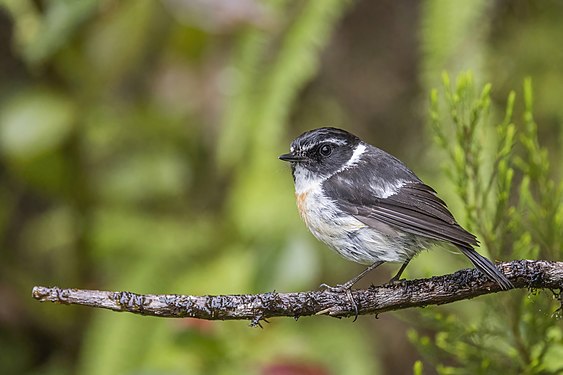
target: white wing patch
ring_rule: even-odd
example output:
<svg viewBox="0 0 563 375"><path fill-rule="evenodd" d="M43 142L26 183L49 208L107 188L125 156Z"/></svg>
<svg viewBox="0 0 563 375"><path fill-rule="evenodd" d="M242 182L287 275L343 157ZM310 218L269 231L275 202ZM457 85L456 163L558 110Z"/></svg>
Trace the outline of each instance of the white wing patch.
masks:
<svg viewBox="0 0 563 375"><path fill-rule="evenodd" d="M397 181L394 183L385 183L381 186L373 189L378 192L378 196L381 198L386 198L395 194L399 191L400 188L406 184L406 181Z"/></svg>

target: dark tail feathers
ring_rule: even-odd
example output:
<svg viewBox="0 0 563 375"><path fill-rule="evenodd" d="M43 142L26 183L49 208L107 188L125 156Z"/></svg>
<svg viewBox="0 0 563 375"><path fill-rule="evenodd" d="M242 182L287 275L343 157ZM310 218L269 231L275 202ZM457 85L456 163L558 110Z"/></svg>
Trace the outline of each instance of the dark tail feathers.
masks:
<svg viewBox="0 0 563 375"><path fill-rule="evenodd" d="M459 248L462 252L462 253L468 257L477 269L486 275L491 279L497 282L503 290L506 290L514 288L513 284L506 278L490 260L484 257L478 253L472 248L468 247L463 247L459 246Z"/></svg>

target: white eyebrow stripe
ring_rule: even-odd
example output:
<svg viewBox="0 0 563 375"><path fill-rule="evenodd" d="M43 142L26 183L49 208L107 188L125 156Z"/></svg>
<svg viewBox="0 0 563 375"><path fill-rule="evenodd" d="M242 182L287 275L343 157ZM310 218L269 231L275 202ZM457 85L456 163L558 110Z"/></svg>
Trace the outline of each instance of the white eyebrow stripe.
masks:
<svg viewBox="0 0 563 375"><path fill-rule="evenodd" d="M331 143L337 145L346 145L348 142L345 140L333 138L328 138L330 139L323 140L320 142L313 142L307 143L302 146L302 150L309 150L321 144L327 143Z"/></svg>
<svg viewBox="0 0 563 375"><path fill-rule="evenodd" d="M323 143L331 143L339 145L343 145L347 144L347 141L345 140L333 138L328 138L330 139L323 140L322 144Z"/></svg>

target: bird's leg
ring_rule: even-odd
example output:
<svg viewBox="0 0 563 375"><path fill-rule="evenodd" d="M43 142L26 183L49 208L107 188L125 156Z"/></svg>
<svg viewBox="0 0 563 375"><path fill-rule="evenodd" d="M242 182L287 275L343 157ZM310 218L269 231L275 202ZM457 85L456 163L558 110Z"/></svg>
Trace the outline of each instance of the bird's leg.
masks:
<svg viewBox="0 0 563 375"><path fill-rule="evenodd" d="M410 261L410 259L405 262L404 262L397 273L394 277L390 279L389 284L393 284L399 281L400 279L400 277Z"/></svg>
<svg viewBox="0 0 563 375"><path fill-rule="evenodd" d="M340 293L344 292L347 296L351 303L353 307L355 312L355 316L354 321L356 321L358 314L358 308L357 304L352 295L351 291L351 287L355 284L368 273L379 266L385 262L381 261L376 261L365 270L358 275L352 279L343 284L338 284L337 286L333 287L323 283L321 286L325 288L331 292Z"/></svg>
<svg viewBox="0 0 563 375"><path fill-rule="evenodd" d="M362 278L368 273L379 266L385 262L382 261L377 261L371 265L357 276L343 284L338 284L337 286L333 287L323 283L321 286L332 292L344 292L348 290Z"/></svg>

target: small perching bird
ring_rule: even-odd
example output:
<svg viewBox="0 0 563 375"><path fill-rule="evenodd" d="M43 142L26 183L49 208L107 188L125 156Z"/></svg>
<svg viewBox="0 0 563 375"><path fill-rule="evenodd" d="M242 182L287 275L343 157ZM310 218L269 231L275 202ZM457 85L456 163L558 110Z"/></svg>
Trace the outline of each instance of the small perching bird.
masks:
<svg viewBox="0 0 563 375"><path fill-rule="evenodd" d="M403 264L393 280L398 280L408 263L416 254L437 242L451 243L467 256L477 269L499 284L505 290L513 288L512 284L495 266L492 262L475 251L474 247L479 245L476 237L458 224L444 202L431 187L425 184L397 158L363 141L349 132L335 128L325 127L303 133L291 143L290 152L278 158L290 163L295 185L295 191L299 213L314 236L345 258L358 263L370 265L364 272L344 284L328 288L334 291L346 291L349 295L349 289L368 272L385 262L399 262Z"/></svg>

